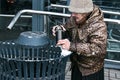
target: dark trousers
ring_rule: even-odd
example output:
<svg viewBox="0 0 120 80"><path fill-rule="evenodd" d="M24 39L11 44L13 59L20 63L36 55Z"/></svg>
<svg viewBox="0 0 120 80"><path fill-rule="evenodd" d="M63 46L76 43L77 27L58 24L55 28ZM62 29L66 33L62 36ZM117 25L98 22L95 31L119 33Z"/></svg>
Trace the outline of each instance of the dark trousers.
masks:
<svg viewBox="0 0 120 80"><path fill-rule="evenodd" d="M71 79L72 80L104 80L104 68L103 68L99 71L93 74L86 76L82 76L81 72L79 71L78 67L74 66L73 65L72 70L71 76L72 74Z"/></svg>

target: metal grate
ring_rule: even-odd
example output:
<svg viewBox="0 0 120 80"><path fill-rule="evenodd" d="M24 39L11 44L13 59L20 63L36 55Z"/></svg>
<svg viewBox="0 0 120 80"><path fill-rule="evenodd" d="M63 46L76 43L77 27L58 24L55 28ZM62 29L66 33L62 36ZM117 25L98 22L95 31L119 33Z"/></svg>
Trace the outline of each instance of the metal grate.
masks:
<svg viewBox="0 0 120 80"><path fill-rule="evenodd" d="M0 69L1 67L0 76L0 80L65 80L65 70L66 64L68 57L69 56L61 56L61 49L58 47L52 45L50 46L42 46L44 47L38 46L25 46L16 44L12 42L1 42L0 45Z"/></svg>

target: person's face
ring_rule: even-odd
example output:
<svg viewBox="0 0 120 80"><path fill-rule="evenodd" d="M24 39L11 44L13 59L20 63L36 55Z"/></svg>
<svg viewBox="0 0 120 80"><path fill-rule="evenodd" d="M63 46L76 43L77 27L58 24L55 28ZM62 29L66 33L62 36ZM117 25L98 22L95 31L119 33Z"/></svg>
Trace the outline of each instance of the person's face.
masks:
<svg viewBox="0 0 120 80"><path fill-rule="evenodd" d="M74 13L74 11L71 15L75 20L77 24L80 24L85 21L87 14L88 13Z"/></svg>

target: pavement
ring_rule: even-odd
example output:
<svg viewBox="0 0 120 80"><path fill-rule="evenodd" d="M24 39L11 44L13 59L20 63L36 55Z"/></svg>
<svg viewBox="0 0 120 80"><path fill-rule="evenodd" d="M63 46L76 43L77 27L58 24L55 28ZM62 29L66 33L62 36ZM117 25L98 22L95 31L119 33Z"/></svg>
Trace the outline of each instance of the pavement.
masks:
<svg viewBox="0 0 120 80"><path fill-rule="evenodd" d="M104 68L104 80L120 80L120 70L107 68ZM71 71L68 71L65 77L65 80L71 80ZM67 70L70 64L70 62L68 61L66 66L66 70Z"/></svg>

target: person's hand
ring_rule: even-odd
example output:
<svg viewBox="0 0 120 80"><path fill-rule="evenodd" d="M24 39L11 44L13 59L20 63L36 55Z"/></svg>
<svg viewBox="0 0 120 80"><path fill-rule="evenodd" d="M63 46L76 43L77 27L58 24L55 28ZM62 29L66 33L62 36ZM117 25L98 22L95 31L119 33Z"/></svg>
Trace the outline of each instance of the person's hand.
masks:
<svg viewBox="0 0 120 80"><path fill-rule="evenodd" d="M70 46L70 41L67 39L61 39L63 40L59 40L57 43L57 45L62 47L64 49L69 50Z"/></svg>
<svg viewBox="0 0 120 80"><path fill-rule="evenodd" d="M53 36L56 36L56 29L59 27L61 27L63 31L67 31L66 30L62 25L55 25L57 26L53 26L52 31Z"/></svg>

